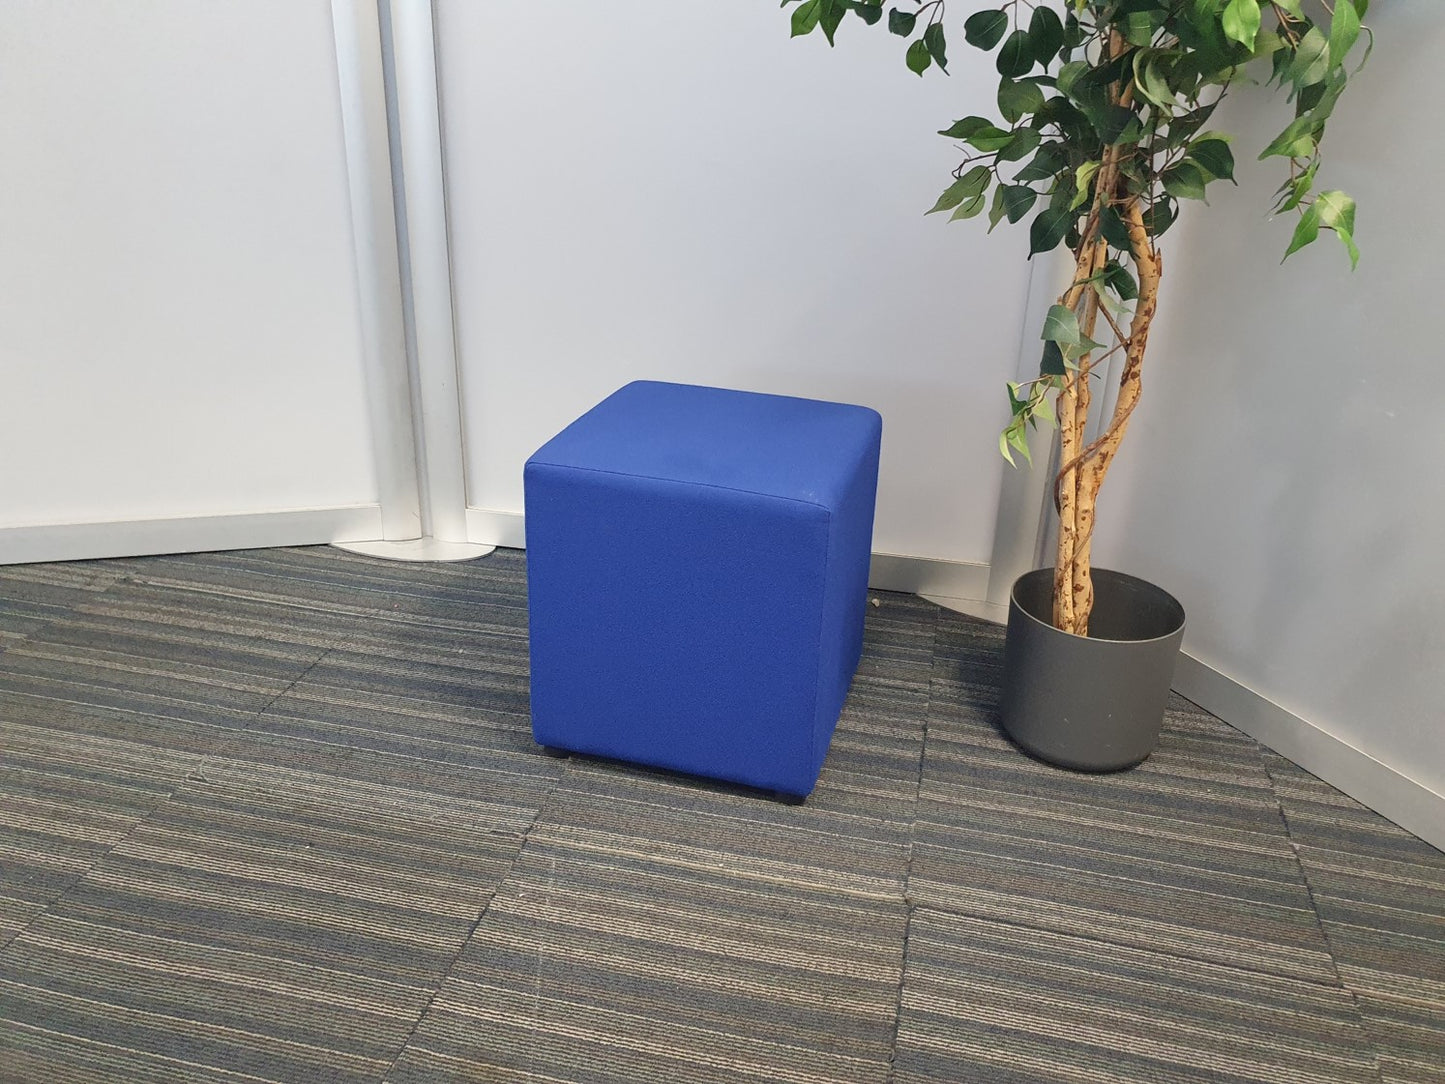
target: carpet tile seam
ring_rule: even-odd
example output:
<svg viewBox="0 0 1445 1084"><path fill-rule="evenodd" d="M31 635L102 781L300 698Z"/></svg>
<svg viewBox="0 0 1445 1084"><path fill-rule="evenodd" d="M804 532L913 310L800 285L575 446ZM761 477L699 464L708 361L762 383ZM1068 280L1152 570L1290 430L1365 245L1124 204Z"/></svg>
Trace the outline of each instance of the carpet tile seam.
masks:
<svg viewBox="0 0 1445 1084"><path fill-rule="evenodd" d="M1075 929L1064 931L1028 922L1003 918L990 914L945 908L923 901L910 901L910 907L923 912L958 917L995 924L1019 930L1066 937L1101 946L1147 952L1193 965L1235 971L1267 978L1302 983L1324 990L1350 991L1338 978L1334 982L1324 981L1301 974L1281 972L1262 967L1250 967L1235 963L1221 964L1218 960L1158 947L1140 948L1129 943Z"/></svg>
<svg viewBox="0 0 1445 1084"><path fill-rule="evenodd" d="M55 907L118 848L130 839L143 823L174 797L183 782L179 779L174 781L165 795L160 797L145 814L137 818L115 842L77 874L63 890L57 894L41 909L35 913L25 925L7 940L0 944L0 960L22 934L26 932L39 921L50 914Z"/></svg>
<svg viewBox="0 0 1445 1084"><path fill-rule="evenodd" d="M923 801L923 785L927 766L935 690L934 674L938 665L940 610L934 609L930 624L931 656L928 679L923 689L922 731L913 800L913 812L909 826L907 855L902 888L902 897L905 913L898 987L895 995L893 1018L887 1054L888 1070L885 1084L894 1084L897 1068L898 1048L909 965L909 942L917 906L911 897L914 861L917 849L919 819Z"/></svg>
<svg viewBox="0 0 1445 1084"><path fill-rule="evenodd" d="M543 811L560 785L563 774L559 774L550 781L546 791L538 802L530 823L524 831L520 833L507 870L498 877L490 892L482 909L441 974L391 1060L379 1079L384 1082L394 1071L415 1037L417 1032L465 953L489 914L501 888L516 869L517 863Z"/></svg>
<svg viewBox="0 0 1445 1084"><path fill-rule="evenodd" d="M1157 888L1159 884L1140 877L1090 870L1090 874L1114 885L1132 886L1142 888ZM1056 864L1036 859L1010 856L1009 861L1033 870L1046 870L1069 875L1077 874L1081 871L1069 866ZM993 852L965 847L928 843L942 850L979 858L997 857ZM1249 897L1233 896L1200 888L1191 888L1186 890L1192 898L1240 901ZM1312 913L1319 917L1312 904L1302 907L1295 907L1282 904L1267 905L1284 913ZM1258 880L1239 874L1230 874L1224 871L1204 870L1212 875L1239 880ZM1145 862L1152 868L1174 868L1172 863ZM1186 869L1194 867L1180 867Z"/></svg>
<svg viewBox="0 0 1445 1084"><path fill-rule="evenodd" d="M166 793L157 800L145 814L137 818L121 836L72 880L66 887L37 912L9 939L0 944L0 958L27 931L43 918L49 916L55 908L93 872L113 855L118 848L130 841L141 828L177 795L186 782L194 778L214 754L203 756L198 764L184 775L172 778ZM130 581L123 578L99 593L103 595ZM309 672L328 651L323 651L302 674ZM265 708L246 714L254 722ZM77 705L91 707L95 705Z"/></svg>
<svg viewBox="0 0 1445 1084"><path fill-rule="evenodd" d="M1384 1078L1381 1063L1383 1051L1373 1032L1366 1024L1363 1008L1360 1002L1360 992L1351 984L1346 982L1342 974L1334 940L1320 910L1316 897L1316 889L1307 867L1300 853L1300 845L1294 834L1290 816L1280 795L1277 777L1268 758L1263 758L1265 770L1270 783L1285 836L1305 887L1320 934L1329 956L1330 966L1340 987L1346 992L1360 1022L1361 1031L1368 1043L1377 1080Z"/></svg>

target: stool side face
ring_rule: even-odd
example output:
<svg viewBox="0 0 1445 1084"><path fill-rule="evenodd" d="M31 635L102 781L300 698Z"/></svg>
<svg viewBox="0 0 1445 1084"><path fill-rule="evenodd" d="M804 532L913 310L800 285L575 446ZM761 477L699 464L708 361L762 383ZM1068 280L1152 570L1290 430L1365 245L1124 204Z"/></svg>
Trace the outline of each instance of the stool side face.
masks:
<svg viewBox="0 0 1445 1084"><path fill-rule="evenodd" d="M619 390L562 431L532 457L537 462L706 485L792 499L832 509L841 500L846 478L838 462L852 462L878 443L882 418L866 407L781 396L639 380Z"/></svg>
<svg viewBox="0 0 1445 1084"><path fill-rule="evenodd" d="M797 793L808 793L817 775L816 732L831 515L814 505L737 491L532 462L527 466L526 499L534 736L546 744Z"/></svg>
<svg viewBox="0 0 1445 1084"><path fill-rule="evenodd" d="M865 451L850 474L831 524L827 561L829 569L823 602L822 639L820 646L820 692L815 722L814 747L816 759L820 769L862 654L879 464L880 444L875 440Z"/></svg>

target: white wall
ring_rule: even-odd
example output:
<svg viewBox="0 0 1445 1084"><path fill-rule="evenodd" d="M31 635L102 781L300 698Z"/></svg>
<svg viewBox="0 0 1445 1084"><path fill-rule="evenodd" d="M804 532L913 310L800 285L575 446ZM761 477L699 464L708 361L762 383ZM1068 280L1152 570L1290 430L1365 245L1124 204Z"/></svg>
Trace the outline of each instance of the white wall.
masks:
<svg viewBox="0 0 1445 1084"><path fill-rule="evenodd" d="M378 501L363 380L356 281L331 8L326 0L7 0L0 14L0 347L0 528L369 505Z"/></svg>
<svg viewBox="0 0 1445 1084"><path fill-rule="evenodd" d="M1353 761L1363 772L1371 759L1424 789L1445 796L1442 679L1445 675L1445 579L1440 575L1445 522L1445 388L1439 378L1438 289L1445 225L1432 210L1445 162L1437 93L1438 59L1445 47L1445 10L1431 0L1396 2L1371 8L1378 48L1331 121L1323 178L1359 199L1358 239L1365 255L1356 274L1332 235L1280 265L1294 219L1266 222L1270 194L1280 179L1279 161L1253 162L1258 151L1289 118L1281 103L1265 112L1262 92L1242 93L1222 111L1217 127L1239 132L1240 188L1211 187L1211 201L1166 237L1164 295L1144 393L1122 456L1102 495L1097 542L1099 562L1144 574L1177 593L1189 613L1185 651L1366 757ZM1434 840L1445 840L1445 804L1435 805ZM1349 769L1335 784L1358 793L1361 773Z"/></svg>
<svg viewBox="0 0 1445 1084"><path fill-rule="evenodd" d="M1027 277L1023 232L924 218L959 156L935 131L991 104L998 77L985 56L956 42L950 76L911 76L902 63L903 40L849 19L832 54L821 37L789 41L788 14L773 0L741 0L728 9L668 0L559 0L544 5L513 0L439 0L437 35L470 505L505 512L522 510L522 462L563 425L626 381L644 376L865 403L885 415L884 450L874 550L964 562L988 562L1002 465L995 446L1007 413L1002 385L1015 371Z"/></svg>

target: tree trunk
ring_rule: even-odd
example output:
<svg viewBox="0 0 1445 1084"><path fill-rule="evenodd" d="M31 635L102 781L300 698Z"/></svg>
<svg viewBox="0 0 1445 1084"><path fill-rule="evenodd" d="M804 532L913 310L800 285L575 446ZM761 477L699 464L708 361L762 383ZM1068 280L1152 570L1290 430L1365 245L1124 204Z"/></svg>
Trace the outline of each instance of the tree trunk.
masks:
<svg viewBox="0 0 1445 1084"><path fill-rule="evenodd" d="M1058 482L1058 502L1061 512L1066 503L1070 513L1068 537L1061 527L1055 574L1055 626L1078 635L1086 635L1093 602L1091 546L1097 496L1126 430L1141 391L1141 370L1150 329L1157 307L1162 262L1146 229L1138 199L1131 198L1120 211L1130 239L1130 254L1139 284L1139 295L1125 341L1125 360L1113 414L1106 430L1091 444L1080 449L1082 420L1077 414L1080 396L1076 388L1067 398L1060 396L1061 460L1063 465ZM1081 330L1091 335L1097 310L1097 295L1081 314ZM1087 380L1087 359L1081 359L1080 367L1066 378L1065 388Z"/></svg>
<svg viewBox="0 0 1445 1084"><path fill-rule="evenodd" d="M1054 623L1057 628L1072 630L1076 622L1072 556L1078 544L1076 463L1083 449L1084 422L1087 417L1089 392L1086 372L1076 369L1065 373L1056 410L1060 431L1062 471L1056 480L1055 503L1059 518L1058 554L1055 565L1054 602ZM1091 291L1085 284L1097 268L1098 247L1091 239L1081 243L1076 255L1076 266L1073 284L1059 301L1074 310Z"/></svg>

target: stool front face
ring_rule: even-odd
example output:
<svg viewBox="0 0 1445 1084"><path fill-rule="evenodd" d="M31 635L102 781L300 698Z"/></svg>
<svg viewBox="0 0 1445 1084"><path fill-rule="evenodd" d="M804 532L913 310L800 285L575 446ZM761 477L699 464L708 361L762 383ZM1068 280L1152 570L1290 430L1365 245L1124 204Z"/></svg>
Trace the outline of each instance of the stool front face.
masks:
<svg viewBox="0 0 1445 1084"><path fill-rule="evenodd" d="M527 509L533 731L538 743L804 794L812 787L823 573L816 556L826 549L827 516L807 506L760 508L768 498L649 480L608 476L606 486L582 472L559 471L554 478L532 476L545 495Z"/></svg>
<svg viewBox="0 0 1445 1084"><path fill-rule="evenodd" d="M878 415L866 409L672 385L631 385L582 418L530 460L525 472L533 731L538 743L804 795L816 782L860 646L878 454ZM749 453L731 474L726 454L697 468L709 441L749 441ZM682 452L659 437L656 414L687 433ZM830 442L820 450L798 436L811 428ZM776 474L780 493L756 491Z"/></svg>

